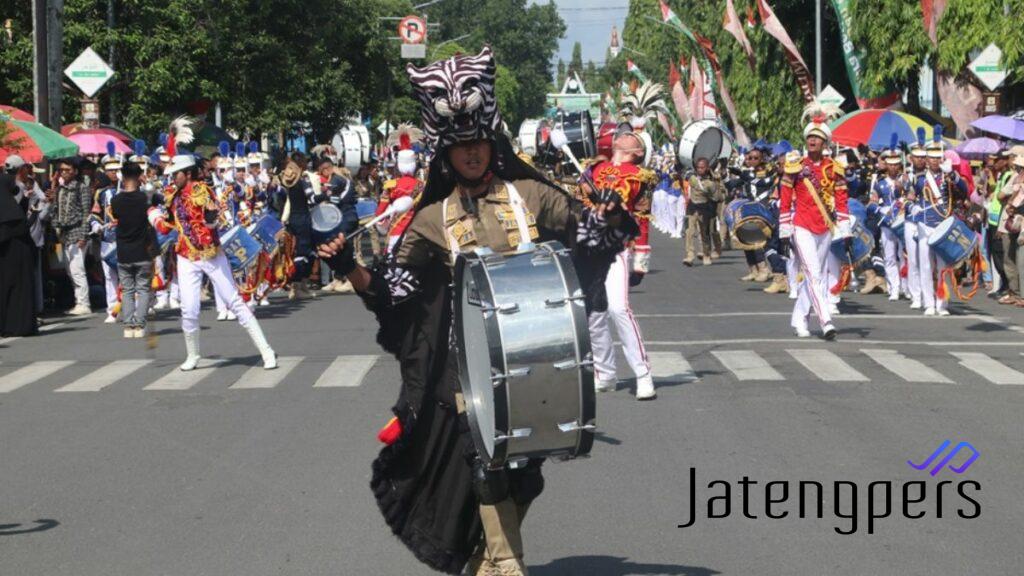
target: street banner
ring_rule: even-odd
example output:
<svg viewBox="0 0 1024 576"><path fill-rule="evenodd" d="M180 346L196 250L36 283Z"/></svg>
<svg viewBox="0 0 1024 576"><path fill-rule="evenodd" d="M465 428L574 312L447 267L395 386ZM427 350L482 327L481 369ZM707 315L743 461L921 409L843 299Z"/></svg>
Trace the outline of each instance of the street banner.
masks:
<svg viewBox="0 0 1024 576"><path fill-rule="evenodd" d="M971 129L971 123L979 117L979 107L984 98L980 88L969 82L957 83L956 75L935 69L938 96L952 117L960 133L965 133ZM947 6L947 0L921 0L922 11L925 29L933 45L937 47L937 30L939 22Z"/></svg>
<svg viewBox="0 0 1024 576"><path fill-rule="evenodd" d="M833 7L838 17L839 26L846 67L854 97L860 109L889 108L900 101L900 93L895 90L883 90L882 94L868 94L861 86L860 81L866 56L866 50L856 48L851 38L850 32L852 28L852 15L850 9L851 0L832 0Z"/></svg>
<svg viewBox="0 0 1024 576"><path fill-rule="evenodd" d="M804 60L784 27L765 0L757 0L758 11L765 31L778 40L783 47L788 62L796 78L805 102L811 102L815 97L814 80Z"/></svg>
<svg viewBox="0 0 1024 576"><path fill-rule="evenodd" d="M733 0L727 0L726 10L723 24L723 28L733 36L738 41L747 57L748 65L753 72L756 66L754 53L751 45L746 35L735 8Z"/></svg>
<svg viewBox="0 0 1024 576"><path fill-rule="evenodd" d="M632 60L627 59L627 72L633 75L641 82L647 82L647 77L640 70L635 64Z"/></svg>

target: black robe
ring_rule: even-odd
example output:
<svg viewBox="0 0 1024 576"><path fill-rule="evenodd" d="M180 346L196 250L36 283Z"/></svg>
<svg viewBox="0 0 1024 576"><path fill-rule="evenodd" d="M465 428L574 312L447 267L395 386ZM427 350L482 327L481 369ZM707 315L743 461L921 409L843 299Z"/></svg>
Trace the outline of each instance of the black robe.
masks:
<svg viewBox="0 0 1024 576"><path fill-rule="evenodd" d="M34 256L35 247L32 241L24 209L14 198L17 188L12 177L5 174L0 176L0 336L26 336L35 334L38 330L35 315L34 306L33 277L35 273Z"/></svg>

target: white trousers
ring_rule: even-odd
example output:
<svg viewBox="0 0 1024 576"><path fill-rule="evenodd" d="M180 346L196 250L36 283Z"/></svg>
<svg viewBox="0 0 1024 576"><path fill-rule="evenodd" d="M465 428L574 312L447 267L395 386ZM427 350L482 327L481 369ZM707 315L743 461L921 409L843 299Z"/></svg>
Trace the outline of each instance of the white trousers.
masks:
<svg viewBox="0 0 1024 576"><path fill-rule="evenodd" d="M885 273L888 284L890 297L898 297L901 285L900 272L900 263L901 258L900 243L901 240L891 228L885 227L881 227L881 241L883 252Z"/></svg>
<svg viewBox="0 0 1024 576"><path fill-rule="evenodd" d="M240 325L245 326L253 319L253 314L243 301L235 284L227 257L219 248L215 257L208 260L192 261L181 256L177 256L177 270L180 287L182 318L182 327L185 332L195 331L200 329L199 319L201 304L201 292L204 275L209 277L215 293L227 303L229 310L235 314Z"/></svg>
<svg viewBox="0 0 1024 576"><path fill-rule="evenodd" d="M791 325L795 328L807 328L809 314L812 308L822 328L832 322L828 293L828 263L832 238L829 232L816 234L797 226L791 239L791 244L804 277L798 288L798 295L791 318Z"/></svg>
<svg viewBox="0 0 1024 576"><path fill-rule="evenodd" d="M907 256L908 273L907 278L907 288L913 303L921 303L923 299L922 290L922 277L921 266L919 258L920 250L919 244L928 244L924 241L918 242L919 232L919 224L909 222L905 224L904 233L904 240L906 248ZM929 278L930 276L930 265L929 267Z"/></svg>
<svg viewBox="0 0 1024 576"><path fill-rule="evenodd" d="M918 262L920 273L920 282L922 297L922 302L925 308L935 308L940 310L948 308L948 300L938 299L936 295L936 284L933 273L945 266L944 262L933 254L927 240L935 228L918 222Z"/></svg>
<svg viewBox="0 0 1024 576"><path fill-rule="evenodd" d="M85 266L85 253L83 248L72 242L63 246L67 270L74 286L74 293L77 306L82 306L89 308L90 304L88 283Z"/></svg>
<svg viewBox="0 0 1024 576"><path fill-rule="evenodd" d="M786 273L790 292L794 292L798 290L799 267L798 257L797 259L794 255L786 258Z"/></svg>
<svg viewBox="0 0 1024 576"><path fill-rule="evenodd" d="M614 381L617 373L613 333L613 327L622 346L625 357L636 377L646 376L651 371L641 332L630 307L628 298L629 284L630 256L629 250L624 250L617 255L609 270L605 283L608 302L608 310L604 312L592 312L588 318L592 349L595 365L595 378L604 381Z"/></svg>
<svg viewBox="0 0 1024 576"><path fill-rule="evenodd" d="M826 291L827 301L831 304L838 304L841 300L841 293L832 295L831 288L837 285L841 276L843 262L832 253L831 249L831 241L825 247L827 261L826 266ZM857 272L851 271L851 275Z"/></svg>
<svg viewBox="0 0 1024 576"><path fill-rule="evenodd" d="M119 279L116 267L110 267L105 260L101 259L102 269L105 281L105 295L107 306L107 314L113 314L115 307L119 301L117 291L119 284ZM103 254L111 243L101 242L101 247L100 254Z"/></svg>

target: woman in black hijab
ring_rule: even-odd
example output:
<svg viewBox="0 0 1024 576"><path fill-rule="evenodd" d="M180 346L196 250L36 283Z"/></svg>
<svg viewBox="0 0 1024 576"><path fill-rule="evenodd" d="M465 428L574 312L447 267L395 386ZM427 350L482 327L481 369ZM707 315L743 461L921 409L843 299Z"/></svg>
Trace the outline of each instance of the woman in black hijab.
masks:
<svg viewBox="0 0 1024 576"><path fill-rule="evenodd" d="M34 270L33 257L34 246L31 237L24 207L19 205L15 197L18 189L13 176L8 174L0 174L0 336L26 336L35 334L38 329L34 312L33 279Z"/></svg>

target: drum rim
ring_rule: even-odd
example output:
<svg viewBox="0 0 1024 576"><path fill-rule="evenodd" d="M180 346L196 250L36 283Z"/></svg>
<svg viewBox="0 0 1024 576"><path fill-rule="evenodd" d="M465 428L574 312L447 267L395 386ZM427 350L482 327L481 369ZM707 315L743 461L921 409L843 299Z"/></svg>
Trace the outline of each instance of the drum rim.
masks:
<svg viewBox="0 0 1024 576"><path fill-rule="evenodd" d="M456 260L454 275L454 312L459 368L459 383L465 402L467 418L476 453L489 468L497 468L504 465L508 451L508 441L497 441L493 439L494 455L487 454L478 416L468 400L472 398L472 385L469 379L469 370L466 352L462 302L464 293L464 274L471 273L481 299L481 305L495 306L493 288L481 255L471 252L459 254ZM496 312L484 315L484 324L487 337L491 373L506 373L506 358L504 352L504 345ZM508 387L505 379L500 379L492 383L495 434L508 434L509 420Z"/></svg>
<svg viewBox="0 0 1024 576"><path fill-rule="evenodd" d="M594 441L594 431L581 426L596 425L596 394L594 386L594 376L588 318L584 301L572 298L569 303L575 331L577 337L574 343L576 359L579 364L577 373L580 395L579 401L580 411L578 417L581 427L578 431L576 448L569 458L585 456L591 451ZM551 241L540 244L540 249L549 251L561 276L567 297L574 298L584 295L572 261L570 251L557 241Z"/></svg>

